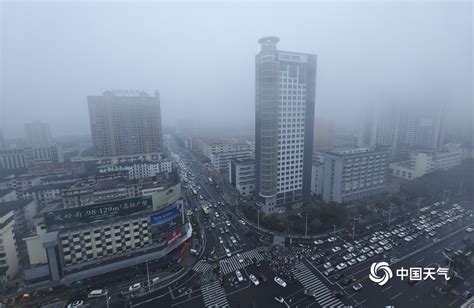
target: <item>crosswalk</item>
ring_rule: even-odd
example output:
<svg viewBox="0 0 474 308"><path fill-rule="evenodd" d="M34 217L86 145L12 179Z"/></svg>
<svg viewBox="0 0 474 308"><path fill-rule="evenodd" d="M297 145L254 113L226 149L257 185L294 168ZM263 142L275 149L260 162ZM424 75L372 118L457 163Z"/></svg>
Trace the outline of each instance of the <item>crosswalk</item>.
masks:
<svg viewBox="0 0 474 308"><path fill-rule="evenodd" d="M239 258L235 255L220 261L219 262L222 274L226 275L239 269L246 267L248 264L247 265L244 259L249 258L253 264L254 259L256 259L258 263L259 262L263 260L264 258L256 249L252 249L254 250L251 250L240 253L242 258L245 262L239 262Z"/></svg>
<svg viewBox="0 0 474 308"><path fill-rule="evenodd" d="M202 297L204 301L205 307L209 308L226 307L230 307L227 300L225 291L223 287L221 286L220 281L215 281L201 287Z"/></svg>
<svg viewBox="0 0 474 308"><path fill-rule="evenodd" d="M198 262L194 265L193 270L196 272L200 272L205 273L212 268L212 266L206 262L202 260L198 260L200 261Z"/></svg>
<svg viewBox="0 0 474 308"><path fill-rule="evenodd" d="M331 290L328 289L302 262L298 262L292 270L294 277L302 284L304 288L309 290L311 292L316 292L316 296L315 298L319 305L323 307L343 307L344 305L341 301L333 296Z"/></svg>

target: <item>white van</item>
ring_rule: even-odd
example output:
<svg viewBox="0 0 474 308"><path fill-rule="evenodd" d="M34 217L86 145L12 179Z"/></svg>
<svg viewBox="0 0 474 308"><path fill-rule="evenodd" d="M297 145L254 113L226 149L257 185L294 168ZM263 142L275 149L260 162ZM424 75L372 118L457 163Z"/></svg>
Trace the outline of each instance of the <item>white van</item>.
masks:
<svg viewBox="0 0 474 308"><path fill-rule="evenodd" d="M101 297L106 295L106 291L102 289L96 289L98 290L93 290L88 294L88 298L92 298Z"/></svg>
<svg viewBox="0 0 474 308"><path fill-rule="evenodd" d="M193 248L194 249L190 249L190 254L194 255L198 255L198 254L197 250Z"/></svg>

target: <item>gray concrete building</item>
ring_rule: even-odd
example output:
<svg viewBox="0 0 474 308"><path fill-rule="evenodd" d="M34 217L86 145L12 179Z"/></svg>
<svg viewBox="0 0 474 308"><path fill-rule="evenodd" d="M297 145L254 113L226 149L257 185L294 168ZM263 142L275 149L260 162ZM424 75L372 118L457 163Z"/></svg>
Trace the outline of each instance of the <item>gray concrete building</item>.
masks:
<svg viewBox="0 0 474 308"><path fill-rule="evenodd" d="M323 195L323 200L327 202L333 202L350 204L380 196L386 192L387 179L389 160L389 147L378 147L376 148L360 148L354 149L329 151L325 153L324 170Z"/></svg>

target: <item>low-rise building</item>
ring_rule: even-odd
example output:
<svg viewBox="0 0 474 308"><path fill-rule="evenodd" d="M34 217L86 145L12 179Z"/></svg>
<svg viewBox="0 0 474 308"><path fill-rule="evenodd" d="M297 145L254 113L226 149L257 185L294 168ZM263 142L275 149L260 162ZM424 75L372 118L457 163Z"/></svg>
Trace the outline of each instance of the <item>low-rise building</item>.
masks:
<svg viewBox="0 0 474 308"><path fill-rule="evenodd" d="M312 166L311 181L311 191L312 195L317 196L322 196L323 191L324 175L324 163L318 160L313 158Z"/></svg>
<svg viewBox="0 0 474 308"><path fill-rule="evenodd" d="M255 158L234 158L229 160L229 176L228 180L239 192L241 197L246 198L250 198L254 195L255 187Z"/></svg>
<svg viewBox="0 0 474 308"><path fill-rule="evenodd" d="M170 173L172 170L172 164L170 159L162 159L155 161L143 161L127 162L118 164L114 164L98 166L98 171L102 173L106 172L127 171L130 179L136 179L150 177L157 175L161 173Z"/></svg>
<svg viewBox="0 0 474 308"><path fill-rule="evenodd" d="M391 175L397 177L407 180L412 180L434 171L437 170L447 170L461 163L461 152L439 152L435 150L428 150L430 151L416 152L409 152L409 159L391 163L389 167Z"/></svg>
<svg viewBox="0 0 474 308"><path fill-rule="evenodd" d="M6 188L0 190L0 202L4 202L17 200L17 196L16 191L12 188Z"/></svg>
<svg viewBox="0 0 474 308"><path fill-rule="evenodd" d="M386 147L374 147L370 148L361 148L329 151L325 153L323 189L323 201L351 204L366 200L370 200L386 193L387 189L387 173L389 161L389 149Z"/></svg>

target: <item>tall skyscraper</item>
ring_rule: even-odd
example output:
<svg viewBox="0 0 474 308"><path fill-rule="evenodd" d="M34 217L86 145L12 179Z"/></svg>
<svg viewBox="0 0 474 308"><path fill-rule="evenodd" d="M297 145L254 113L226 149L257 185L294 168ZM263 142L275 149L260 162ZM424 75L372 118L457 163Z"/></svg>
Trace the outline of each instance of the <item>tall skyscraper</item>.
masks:
<svg viewBox="0 0 474 308"><path fill-rule="evenodd" d="M48 123L43 123L39 121L27 123L24 126L26 137L27 146L46 147L52 145L52 140L50 126Z"/></svg>
<svg viewBox="0 0 474 308"><path fill-rule="evenodd" d="M163 149L160 102L158 91L152 97L142 91L107 91L101 96L88 96L88 104L93 145L97 156L122 156L140 154L159 154Z"/></svg>
<svg viewBox="0 0 474 308"><path fill-rule="evenodd" d="M392 159L395 155L397 148L399 136L400 122L400 109L394 104L375 104L370 106L369 110L366 110L360 123L358 138L358 146L363 147L370 146L368 147L383 146L390 147L390 158Z"/></svg>
<svg viewBox="0 0 474 308"><path fill-rule="evenodd" d="M276 37L264 37L258 41L262 48L260 52L256 57L256 125L255 129L256 181L256 191L257 203L265 213L272 213L277 211L279 206L303 201L310 197L311 181L311 170L313 135L316 73L316 55L282 51L277 50L276 45L280 39Z"/></svg>

